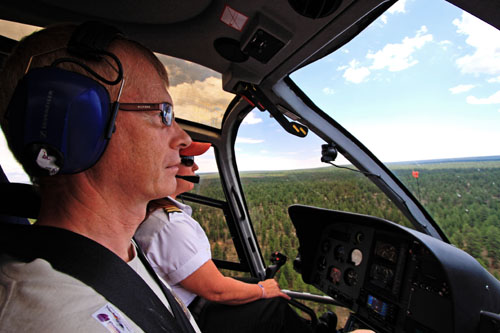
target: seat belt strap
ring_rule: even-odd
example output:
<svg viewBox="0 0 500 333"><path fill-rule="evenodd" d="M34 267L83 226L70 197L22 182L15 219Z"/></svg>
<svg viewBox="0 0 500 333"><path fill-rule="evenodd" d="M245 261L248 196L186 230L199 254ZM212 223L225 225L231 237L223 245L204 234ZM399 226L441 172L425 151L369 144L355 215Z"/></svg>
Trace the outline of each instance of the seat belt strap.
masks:
<svg viewBox="0 0 500 333"><path fill-rule="evenodd" d="M191 314L187 308L181 300L175 294L166 287L154 270L146 256L142 250L135 241L137 250L138 256L141 261L150 274L161 288L168 301L170 305L175 318L177 318L179 325L183 326L183 328L186 332L190 332L195 333L195 332L188 318Z"/></svg>
<svg viewBox="0 0 500 333"><path fill-rule="evenodd" d="M24 262L30 262L38 258L46 260L57 270L73 277L91 287L117 307L146 332L177 332L190 333L194 332L192 327L187 328L176 320L157 296L144 281L126 262L109 250L96 242L81 235L59 228L40 226L2 224L0 228L0 252L4 253Z"/></svg>

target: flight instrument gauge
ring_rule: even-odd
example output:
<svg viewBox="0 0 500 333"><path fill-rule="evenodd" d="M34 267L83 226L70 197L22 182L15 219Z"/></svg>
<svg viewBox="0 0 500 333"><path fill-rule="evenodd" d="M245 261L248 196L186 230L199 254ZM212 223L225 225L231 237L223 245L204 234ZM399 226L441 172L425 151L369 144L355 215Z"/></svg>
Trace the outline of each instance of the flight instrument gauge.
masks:
<svg viewBox="0 0 500 333"><path fill-rule="evenodd" d="M346 250L344 246L343 245L339 245L335 247L334 252L334 257L337 261L341 262L345 262L346 258Z"/></svg>
<svg viewBox="0 0 500 333"><path fill-rule="evenodd" d="M359 266L361 263L363 259L363 254L360 249L355 249L351 251L350 257L351 263L352 263L356 266Z"/></svg>
<svg viewBox="0 0 500 333"><path fill-rule="evenodd" d="M357 272L353 269L348 269L345 273L345 274L344 278L347 285L351 286L355 286L358 282L358 276Z"/></svg>

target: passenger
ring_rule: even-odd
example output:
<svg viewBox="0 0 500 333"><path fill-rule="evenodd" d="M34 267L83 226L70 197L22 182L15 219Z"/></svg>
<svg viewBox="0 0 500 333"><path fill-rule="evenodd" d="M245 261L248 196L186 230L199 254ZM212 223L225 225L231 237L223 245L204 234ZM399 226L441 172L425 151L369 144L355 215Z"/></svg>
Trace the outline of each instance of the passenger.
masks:
<svg viewBox="0 0 500 333"><path fill-rule="evenodd" d="M39 188L42 209L34 226L2 225L0 232L0 332L199 332L197 325L174 299L145 261L138 255L132 239L139 224L143 221L148 201L175 193L180 148L188 147L192 141L173 119L172 100L167 88L168 80L165 68L152 52L142 45L115 34L106 50L105 60L91 60L68 52L68 43L77 26L59 25L46 28L23 39L7 60L0 78L0 120L10 148ZM88 133L96 129L85 120L94 112L85 104L85 94L69 102L61 100L59 91L50 90L42 101L41 107L26 116L24 106L37 102L22 92L12 99L16 87L28 68L28 76L34 69L52 65L51 69L62 68L96 80L95 85L103 82L112 104L102 107L105 112L119 99L121 109L147 112L117 112L116 121L109 117L102 120L112 135L102 155L89 165L77 166L72 170L63 171L73 157L77 160L84 154L93 155L94 151L87 151ZM58 152L48 144L24 146L19 141L28 137L33 117L38 117L43 121L33 126L41 126L40 136L53 135L44 131L60 131L64 141L61 150L77 142L73 152ZM54 108L76 108L82 123L63 119L64 127L52 123ZM74 81L60 81L57 73L54 78L63 89L73 89ZM109 27L97 25L93 37L102 36ZM73 276L60 272L68 266L76 272ZM92 31L91 24L77 27L78 31ZM119 61L123 67L123 81L119 76ZM81 280L92 279L97 283L91 286ZM49 259L41 259L44 252L50 252ZM106 132L97 135L105 143ZM138 294L140 289L153 297ZM29 84L39 85L38 79ZM118 92L123 82L121 97ZM108 283L102 289L102 281ZM93 102L94 95L88 94ZM125 275L131 279L122 280ZM112 299L118 299L120 306Z"/></svg>
<svg viewBox="0 0 500 333"><path fill-rule="evenodd" d="M261 281L256 284L246 283L221 274L212 260L209 241L201 226L191 216L192 208L175 200L178 195L193 189L193 183L183 179L178 179L176 190L170 198L155 200L150 203L149 210L151 214L140 226L135 236L136 241L145 252L157 273L170 284L175 292L189 308L196 318L203 333L218 332L311 332L311 324L296 314L285 300L291 298L282 292L277 282L273 279ZM211 147L209 143L193 142L189 147L181 150L181 164L178 172L178 176L194 176L198 167L193 158L204 153Z"/></svg>

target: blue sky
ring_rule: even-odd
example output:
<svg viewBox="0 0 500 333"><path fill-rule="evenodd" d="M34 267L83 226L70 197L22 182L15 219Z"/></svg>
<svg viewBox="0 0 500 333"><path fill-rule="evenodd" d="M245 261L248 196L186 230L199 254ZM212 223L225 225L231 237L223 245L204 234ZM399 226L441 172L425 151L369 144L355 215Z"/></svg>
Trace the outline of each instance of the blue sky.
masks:
<svg viewBox="0 0 500 333"><path fill-rule="evenodd" d="M500 155L500 32L450 4L440 0L400 0L352 41L334 53L292 74L292 78L309 96L315 103L352 133L383 162L407 161L442 158ZM321 140L311 133L306 139L300 139L287 134L265 113L254 111L246 119L239 132L236 147L237 162L240 170L277 170L326 166L320 162ZM17 172L20 168L10 156L1 136L0 153L2 164L12 181L22 181L28 179ZM212 151L197 159L201 171L216 171ZM31 30L27 28L11 32L22 36ZM342 165L346 160L340 157L337 162ZM215 90L222 86L212 82ZM212 81L213 77L199 79Z"/></svg>
<svg viewBox="0 0 500 333"><path fill-rule="evenodd" d="M406 161L458 157L500 155L500 32L481 21L444 1L428 0L401 0L353 40L335 53L294 73L291 77L309 96L315 103L352 133L380 159L384 162ZM254 112L251 122L240 130L241 140L237 141L237 149L243 157L240 170L254 162L251 170L268 161L269 169L287 168L296 164L288 159L294 151L298 153L295 161L311 167L319 166L320 140L303 141L285 135L279 141L269 122L259 122L267 117L262 113Z"/></svg>

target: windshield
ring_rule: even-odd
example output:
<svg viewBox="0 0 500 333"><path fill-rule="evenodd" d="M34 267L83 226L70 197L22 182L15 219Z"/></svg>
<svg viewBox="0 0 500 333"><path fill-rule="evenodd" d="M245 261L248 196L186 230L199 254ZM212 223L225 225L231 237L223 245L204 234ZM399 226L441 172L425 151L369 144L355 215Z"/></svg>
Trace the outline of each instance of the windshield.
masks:
<svg viewBox="0 0 500 333"><path fill-rule="evenodd" d="M416 0L412 1L399 1L357 37L334 53L294 73L291 77L315 103L356 137L397 175L421 202L454 244L470 253L498 277L498 243L500 230L500 104L500 31L465 12L443 1Z"/></svg>
<svg viewBox="0 0 500 333"><path fill-rule="evenodd" d="M176 118L180 118L212 127L220 129L222 126L222 120L227 107L235 95L226 92L222 90L222 75L219 73L195 63L161 54L156 54L165 66L169 75L169 90L174 102L174 110Z"/></svg>

